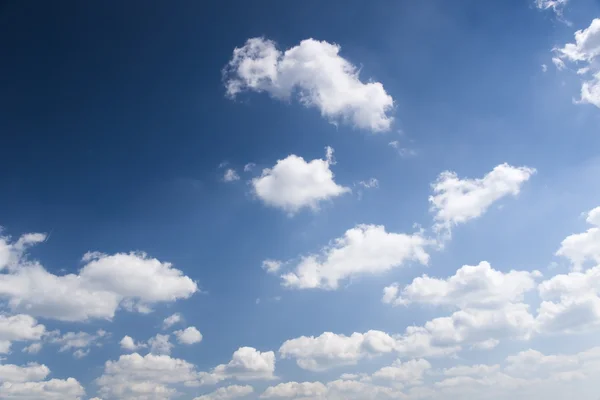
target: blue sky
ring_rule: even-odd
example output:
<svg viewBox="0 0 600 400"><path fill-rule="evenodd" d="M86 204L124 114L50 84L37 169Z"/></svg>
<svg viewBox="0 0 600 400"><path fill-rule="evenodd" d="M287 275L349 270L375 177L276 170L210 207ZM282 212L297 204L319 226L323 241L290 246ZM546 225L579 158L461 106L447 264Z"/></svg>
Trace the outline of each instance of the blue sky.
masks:
<svg viewBox="0 0 600 400"><path fill-rule="evenodd" d="M472 399L564 398L565 393L596 400L592 377L600 372L600 208L600 135L600 3L590 0L366 2L349 1L243 4L239 2L13 3L0 5L1 76L0 121L4 167L0 171L0 397L11 399L428 399Z"/></svg>

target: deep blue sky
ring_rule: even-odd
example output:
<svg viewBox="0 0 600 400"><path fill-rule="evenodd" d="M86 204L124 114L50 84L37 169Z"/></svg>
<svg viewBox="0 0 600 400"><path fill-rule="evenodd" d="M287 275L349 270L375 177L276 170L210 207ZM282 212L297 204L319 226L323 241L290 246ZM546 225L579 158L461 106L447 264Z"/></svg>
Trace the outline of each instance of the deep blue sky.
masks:
<svg viewBox="0 0 600 400"><path fill-rule="evenodd" d="M600 164L598 160L600 111L593 106L572 104L579 93L579 79L573 74L562 74L553 67L551 49L573 40L573 31L587 27L600 8L597 1L577 0L567 9L571 27L557 20L552 12L541 12L527 1L308 1L296 2L184 1L0 2L0 157L0 226L13 238L27 232L50 232L49 239L31 250L30 258L40 259L51 273L76 272L86 251L110 253L141 250L163 261L169 261L198 283L204 292L175 304L157 306L151 315L120 312L112 322L64 323L40 319L50 329L94 331L98 326L112 333L110 342L81 361L66 353L43 352L35 359L50 366L54 377L75 376L94 394L92 380L101 374L104 361L119 358L118 341L125 333L144 341L155 334L162 319L177 310L202 331L205 340L193 349L174 348L173 355L195 363L201 371L228 361L232 352L243 345L274 351L286 339L328 331L347 334L375 329L401 333L408 323L422 324L436 314L428 309L415 313L381 306L380 288L394 281L408 282L423 272L418 266L364 279L337 291L288 291L259 267L265 258L290 259L317 250L358 223L384 224L390 231L413 232L413 223L431 227L428 199L431 184L442 170L456 171L460 177L479 178L500 163L532 166L539 171L516 200L508 199L501 210L494 206L485 216L457 229L443 251L433 254L429 273L446 277L462 265L488 260L499 269L546 269L564 236L587 228L579 214L598 205ZM252 92L232 100L226 97L221 72L235 48L257 35L269 38L285 50L310 37L341 45L341 55L361 68L361 79L381 82L395 101L394 124L391 132L374 134L346 125L333 126L315 110ZM336 181L348 186L375 176L381 184L378 189L336 198L316 212L304 210L292 217L265 206L252 196L247 174L232 184L223 183L221 161L240 171L250 161L265 169L292 153L308 159L323 158L325 145L334 147L337 163L333 168ZM284 379L319 379L283 360L277 366ZM397 139L416 151L415 157L401 157L387 143ZM19 364L30 360L16 350L8 361Z"/></svg>

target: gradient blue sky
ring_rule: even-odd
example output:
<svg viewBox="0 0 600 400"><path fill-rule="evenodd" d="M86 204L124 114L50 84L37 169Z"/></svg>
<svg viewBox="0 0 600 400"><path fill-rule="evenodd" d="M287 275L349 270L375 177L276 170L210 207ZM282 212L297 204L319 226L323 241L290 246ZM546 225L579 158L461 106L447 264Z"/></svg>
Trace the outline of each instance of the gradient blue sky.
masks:
<svg viewBox="0 0 600 400"><path fill-rule="evenodd" d="M231 384L252 385L255 391L246 398L258 398L266 387L289 381L330 382L344 373L371 373L395 360L394 354L362 358L359 363L316 372L299 368L293 358L282 359L278 351L285 340L331 332L342 335L373 330L402 335L406 327L451 314L453 309L428 306L393 307L381 301L383 288L397 281L402 287L423 274L446 279L462 266L487 261L499 272L541 270L545 279L572 271L568 258L555 256L563 238L590 228L582 215L600 205L600 110L592 104L577 104L583 79L570 64L561 70L552 63L553 50L575 42L574 34L600 16L600 3L595 0L573 0L556 11L539 9L534 1L346 1L262 2L216 1L142 2L0 2L0 120L2 167L0 171L0 226L13 243L24 233L46 232L46 241L28 249L26 259L40 261L48 272L58 275L79 272L85 252L98 251L108 254L141 251L178 269L197 283L200 290L186 299L156 303L148 314L118 310L113 318L66 322L34 315L49 331L94 333L101 328L110 334L80 360L42 337L43 349L34 356L20 351L29 342L15 342L2 363L22 366L30 362L47 365L54 379L76 378L86 390L85 399L104 396L95 380L103 374L106 362L126 354L118 344L125 334L143 342L158 334L194 326L204 335L200 344L174 346L170 357L184 359L202 372L229 361L240 346L275 352L277 381L228 381L194 388L176 386L186 400ZM264 259L291 260L316 252L357 224L385 225L388 232L414 233L416 223L432 238L431 185L443 171L453 171L462 179L480 179L501 163L537 169L514 196L501 197L480 216L456 227L441 249L431 249L427 268L414 263L382 273L357 275L333 290L287 288L260 267ZM284 51L309 38L340 45L340 55L359 68L362 82L380 82L394 101L392 127L386 132L374 132L342 122L334 125L315 108L249 90L233 99L227 97L222 74L234 51L256 36L271 39ZM318 210L304 208L293 215L266 204L254 194L251 179L293 153L307 160L324 158L326 145L335 149L334 181L353 191L321 203ZM531 348L546 354L575 354L598 345L596 329L586 329L585 333L537 335L529 340L502 339L492 351L465 351L457 358L428 359L434 371L457 364L500 364L507 356ZM164 318L180 312L185 321L167 331L160 329ZM235 168L241 179L231 182L222 180L226 169ZM581 388L581 399L597 400L597 393L571 382ZM377 178L378 188L362 189L358 182ZM4 296L4 315L17 314ZM251 172L242 171L247 162L257 164ZM531 313L535 316L539 300L532 300ZM397 140L404 153L388 145Z"/></svg>

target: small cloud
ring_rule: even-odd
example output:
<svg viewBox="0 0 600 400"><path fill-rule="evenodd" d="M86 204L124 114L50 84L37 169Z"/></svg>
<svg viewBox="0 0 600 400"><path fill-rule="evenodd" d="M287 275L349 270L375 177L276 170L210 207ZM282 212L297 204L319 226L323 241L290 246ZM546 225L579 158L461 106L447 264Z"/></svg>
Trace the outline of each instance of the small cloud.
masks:
<svg viewBox="0 0 600 400"><path fill-rule="evenodd" d="M233 169L227 169L224 174L223 179L226 182L231 182L239 180L240 178L236 171Z"/></svg>
<svg viewBox="0 0 600 400"><path fill-rule="evenodd" d="M218 166L219 169L221 169L227 166L230 163L227 161L222 161Z"/></svg>
<svg viewBox="0 0 600 400"><path fill-rule="evenodd" d="M416 156L417 154L415 150L414 149L406 148L401 147L401 145L399 141L395 140L388 143L389 146L397 150L399 155L404 158Z"/></svg>
<svg viewBox="0 0 600 400"><path fill-rule="evenodd" d="M278 260L267 259L262 262L262 268L268 273L274 274L278 272L279 271L282 264L282 262Z"/></svg>
<svg viewBox="0 0 600 400"><path fill-rule="evenodd" d="M363 187L368 189L371 188L378 188L379 186L379 181L375 178L371 178L366 181L361 181L357 184Z"/></svg>
<svg viewBox="0 0 600 400"><path fill-rule="evenodd" d="M566 68L564 61L557 57L553 57L552 60L553 63L560 72Z"/></svg>
<svg viewBox="0 0 600 400"><path fill-rule="evenodd" d="M182 315L179 313L175 313L168 317L163 320L163 329L167 329L176 324L182 321Z"/></svg>
<svg viewBox="0 0 600 400"><path fill-rule="evenodd" d="M249 172L253 170L253 168L257 165L254 163L248 163L243 167L244 172Z"/></svg>
<svg viewBox="0 0 600 400"><path fill-rule="evenodd" d="M548 68L546 64L542 64L541 66L542 72L546 73Z"/></svg>

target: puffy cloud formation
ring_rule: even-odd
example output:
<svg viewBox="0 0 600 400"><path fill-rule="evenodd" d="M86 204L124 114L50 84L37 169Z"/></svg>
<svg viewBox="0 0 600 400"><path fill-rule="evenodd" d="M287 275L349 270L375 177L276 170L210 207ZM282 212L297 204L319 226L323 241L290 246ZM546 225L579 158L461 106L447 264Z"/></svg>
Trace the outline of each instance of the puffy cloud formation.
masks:
<svg viewBox="0 0 600 400"><path fill-rule="evenodd" d="M87 253L82 260L86 263L78 274L54 275L37 262L21 262L9 269L8 273L0 274L0 298L6 299L10 308L16 312L23 312L31 315L68 321L82 321L95 318L111 319L120 307L147 313L151 305L161 302L170 302L180 299L187 298L197 291L197 284L171 265L149 257L144 253L119 253L112 255L97 253ZM20 242L35 243L41 241L41 236L30 234L22 237L13 246L19 247Z"/></svg>
<svg viewBox="0 0 600 400"><path fill-rule="evenodd" d="M495 202L508 195L518 195L523 184L535 173L534 169L527 167L514 167L505 163L497 166L482 178L472 179L460 179L456 173L448 171L441 173L436 181L432 185L433 194L429 198L435 221L434 230L439 231L449 231L452 226L464 223L480 216Z"/></svg>
<svg viewBox="0 0 600 400"><path fill-rule="evenodd" d="M220 388L208 394L197 397L193 400L226 400L238 398L246 396L253 393L254 389L248 385L240 386L242 385L231 385L229 386Z"/></svg>
<svg viewBox="0 0 600 400"><path fill-rule="evenodd" d="M536 287L536 278L541 277L541 273L537 271L517 271L513 270L506 273L493 269L488 262L483 261L476 266L463 266L452 276L446 279L433 278L426 275L416 278L400 292L397 283L385 288L382 302L397 305L407 305L413 303L428 304L438 306L448 306L461 308L474 307L495 307L502 304L522 301L524 294Z"/></svg>
<svg viewBox="0 0 600 400"><path fill-rule="evenodd" d="M389 130L393 120L390 115L394 104L392 97L387 93L380 82L372 82L364 83L360 80L358 67L339 55L340 46L323 41L311 39L304 40L298 45L284 51L278 50L274 42L263 38L251 38L240 48L235 49L231 60L224 70L225 85L229 96L234 97L244 91L266 92L274 98L285 101L295 95L305 107L314 107L320 110L322 116L333 123L346 122L358 128L376 132Z"/></svg>
<svg viewBox="0 0 600 400"><path fill-rule="evenodd" d="M304 208L318 209L321 202L334 198L350 191L349 188L338 185L334 180L334 175L330 168L333 163L333 149L327 146L327 154L325 159L315 159L308 162L301 157L295 155L291 155L277 162L274 167L264 169L259 177L252 179L252 185L255 195L267 205L279 208L291 214L295 213Z"/></svg>
<svg viewBox="0 0 600 400"><path fill-rule="evenodd" d="M20 314L11 316L0 315L0 353L8 353L11 348L12 341L39 341L46 332L45 326L37 323L35 319L28 315Z"/></svg>
<svg viewBox="0 0 600 400"><path fill-rule="evenodd" d="M575 271L580 271L586 262L593 262L600 265L600 206L588 212L586 221L593 227L582 233L570 235L562 241L561 245L556 255L565 257L570 260Z"/></svg>
<svg viewBox="0 0 600 400"><path fill-rule="evenodd" d="M391 399L403 399L407 396L396 388L376 385L369 382L339 379L325 384L318 382L290 382L281 384L267 388L260 398L273 399L300 399L329 400L368 400Z"/></svg>
<svg viewBox="0 0 600 400"><path fill-rule="evenodd" d="M86 355L89 351L89 347L93 345L100 345L99 341L107 336L107 332L103 330L98 330L95 335L85 332L69 332L61 336L59 335L50 335L49 342L60 346L59 352L63 352L75 349L74 355L76 358L80 358Z"/></svg>
<svg viewBox="0 0 600 400"><path fill-rule="evenodd" d="M100 387L100 392L102 397L122 399L167 399L177 394L177 385L186 383L192 385L197 384L198 374L193 365L181 359L172 358L167 355L159 355L149 354L144 356L134 353L126 355L121 355L117 361L109 361L105 363L104 373L95 381Z"/></svg>
<svg viewBox="0 0 600 400"><path fill-rule="evenodd" d="M282 275L284 286L301 289L308 289L315 288L332 290L337 289L340 281L352 277L371 274L379 274L413 261L424 265L428 264L429 256L424 248L429 245L429 241L418 233L411 235L387 232L384 226L370 225L359 225L351 229L347 230L343 236L334 240L330 246L324 248L319 255L313 255L303 256L292 272Z"/></svg>
<svg viewBox="0 0 600 400"><path fill-rule="evenodd" d="M317 337L308 337L304 336L288 340L283 343L279 350L281 357L296 359L297 365L304 369L317 371L344 365L354 365L362 358L393 352L396 348L396 339L384 332L372 330L365 333L354 333L348 336L326 332Z"/></svg>
<svg viewBox="0 0 600 400"><path fill-rule="evenodd" d="M0 364L0 382L25 382L32 381L36 382L44 379L49 375L50 371L47 366L34 363L30 363L23 367L10 364Z"/></svg>
<svg viewBox="0 0 600 400"><path fill-rule="evenodd" d="M47 381L31 382L5 382L0 385L0 398L7 400L35 400L39 399L50 400L80 400L85 393L85 391L81 384L74 378L69 378L65 380L53 379Z"/></svg>
<svg viewBox="0 0 600 400"><path fill-rule="evenodd" d="M127 335L121 339L120 344L121 348L128 351L137 351L137 350L142 348L147 347L147 345L143 343L136 343L133 338Z"/></svg>
<svg viewBox="0 0 600 400"><path fill-rule="evenodd" d="M233 353L232 358L227 364L221 364L212 369L210 372L201 372L199 381L203 384L214 384L227 379L236 379L244 381L249 380L268 380L275 379L274 373L275 367L275 355L273 351L261 352L251 347L241 347Z"/></svg>
<svg viewBox="0 0 600 400"><path fill-rule="evenodd" d="M422 383L425 372L432 368L431 364L426 360L422 359L414 359L404 362L397 360L390 366L382 368L377 371L373 374L373 378L377 378L404 384L409 385L417 385Z"/></svg>
<svg viewBox="0 0 600 400"><path fill-rule="evenodd" d="M577 73L583 77L581 92L581 97L579 103L596 105L600 109L600 70L598 67L600 59L600 18L595 18L587 28L579 30L575 32L575 42L566 44L561 48L555 48L554 50L560 60L562 60L574 63L580 67Z"/></svg>
<svg viewBox="0 0 600 400"><path fill-rule="evenodd" d="M202 335L198 329L192 326L191 326L182 330L178 330L174 332L175 336L176 336L179 343L189 345L201 342L202 338Z"/></svg>
<svg viewBox="0 0 600 400"><path fill-rule="evenodd" d="M180 323L183 319L181 314L179 313L174 313L168 317L163 320L163 329L168 329L174 325Z"/></svg>
<svg viewBox="0 0 600 400"><path fill-rule="evenodd" d="M170 337L169 335L158 334L148 340L148 345L150 348L150 353L157 355L169 355L174 345L169 341Z"/></svg>

